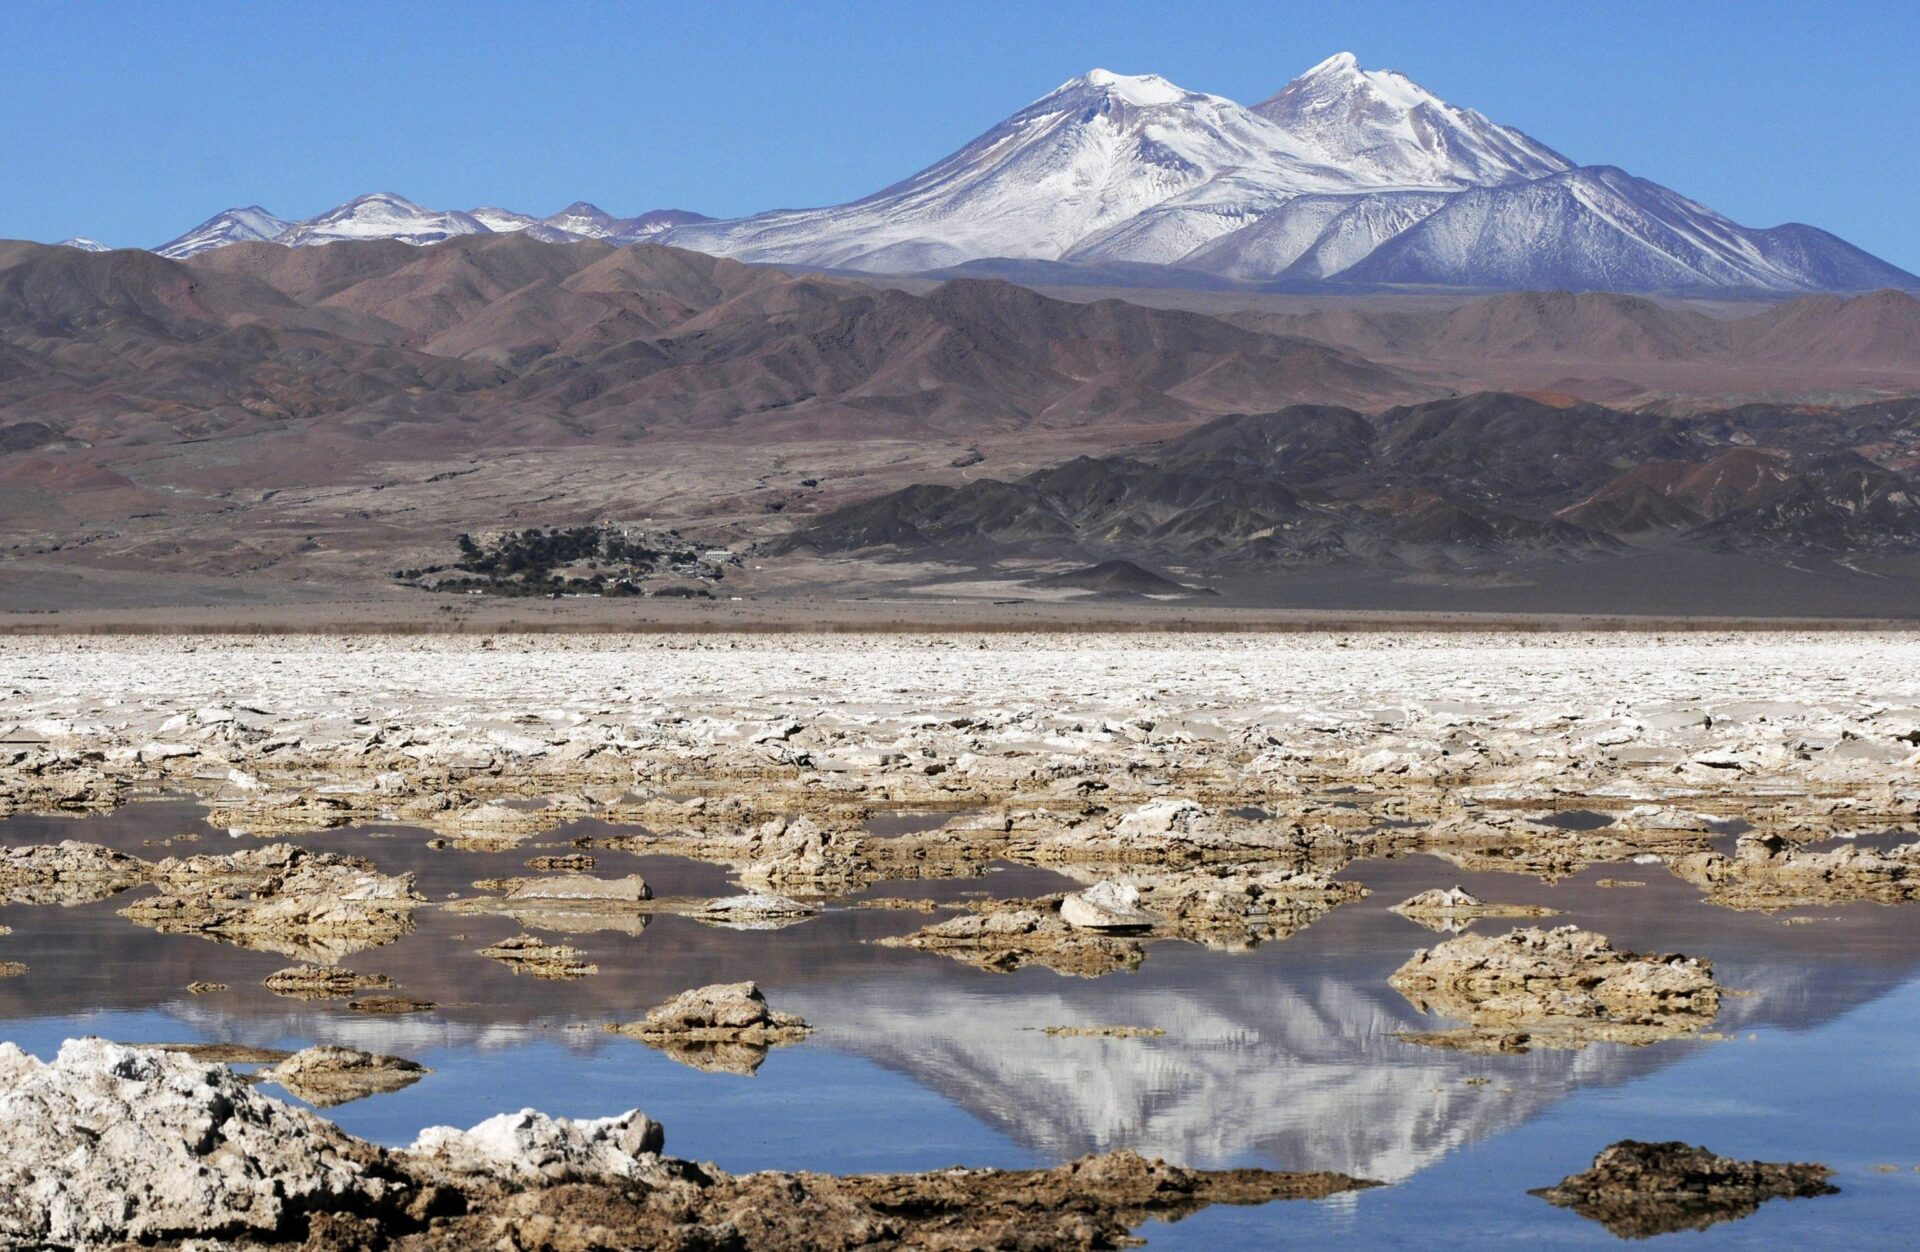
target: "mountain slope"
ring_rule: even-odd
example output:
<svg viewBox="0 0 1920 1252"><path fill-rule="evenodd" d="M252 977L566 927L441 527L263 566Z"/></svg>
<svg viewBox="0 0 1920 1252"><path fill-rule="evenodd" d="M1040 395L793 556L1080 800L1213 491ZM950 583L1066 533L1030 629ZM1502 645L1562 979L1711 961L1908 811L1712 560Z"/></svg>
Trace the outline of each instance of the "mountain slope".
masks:
<svg viewBox="0 0 1920 1252"><path fill-rule="evenodd" d="M158 254L173 259L184 259L212 249L238 243L257 242L277 239L294 224L256 205L226 210L217 214L182 235L154 249Z"/></svg>
<svg viewBox="0 0 1920 1252"><path fill-rule="evenodd" d="M925 270L987 256L1056 258L1164 202L1187 195L1190 210L1241 221L1300 192L1353 188L1361 184L1343 172L1316 163L1280 128L1230 100L1181 88L1155 75L1128 76L1097 69L1058 87L940 162L863 200L834 208L774 212L743 220L674 229L664 241L754 261L795 262L880 271ZM1128 249L1150 260L1163 259L1166 248Z"/></svg>
<svg viewBox="0 0 1920 1252"><path fill-rule="evenodd" d="M1700 288L1744 288L1778 291L1854 290L1920 284L1920 280L1830 236L1801 226L1752 231L1674 192L1611 167L1581 167L1526 182L1460 191L1434 212L1339 273L1348 282L1535 289L1636 291Z"/></svg>
<svg viewBox="0 0 1920 1252"><path fill-rule="evenodd" d="M1420 187L1486 186L1535 178L1570 168L1573 162L1523 133L1498 124L1475 111L1454 107L1394 70L1363 70L1351 52L1341 52L1309 70L1252 110L1278 124L1323 163L1356 173L1374 183Z"/></svg>
<svg viewBox="0 0 1920 1252"><path fill-rule="evenodd" d="M1145 422L1181 424L1247 404L1268 407L1304 399L1370 403L1428 394L1425 387L1341 349L1187 313L1108 301L1073 305L997 281L956 281L919 295L642 244L619 249L596 239L556 247L518 233L483 232L424 248L384 239L302 248L245 243L183 263L133 250L97 254L40 245L0 245L0 423L25 418L103 445L169 442L187 428L202 436L325 419L333 430L410 428L420 450L450 442L619 440L649 426L791 422L841 433L1009 429Z"/></svg>

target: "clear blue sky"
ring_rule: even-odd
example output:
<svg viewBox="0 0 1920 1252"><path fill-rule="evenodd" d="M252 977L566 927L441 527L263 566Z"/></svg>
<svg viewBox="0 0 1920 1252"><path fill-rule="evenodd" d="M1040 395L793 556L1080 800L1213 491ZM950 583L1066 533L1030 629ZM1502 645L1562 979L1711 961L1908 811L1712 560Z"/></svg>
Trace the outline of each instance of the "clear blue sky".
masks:
<svg viewBox="0 0 1920 1252"><path fill-rule="evenodd" d="M1581 162L1620 164L1755 226L1810 221L1910 269L1920 270L1920 4L1913 0L1816 2L1516 3L1033 2L665 3L238 3L0 0L0 237L52 240L79 233L119 245L155 245L228 205L258 203L286 217L307 216L368 190L393 190L435 207L501 206L544 214L582 197L620 214L673 206L719 215L850 200L929 163L1061 81L1094 66L1157 74L1252 104L1331 52L1349 48L1368 66L1398 68L1448 99L1519 127Z"/></svg>

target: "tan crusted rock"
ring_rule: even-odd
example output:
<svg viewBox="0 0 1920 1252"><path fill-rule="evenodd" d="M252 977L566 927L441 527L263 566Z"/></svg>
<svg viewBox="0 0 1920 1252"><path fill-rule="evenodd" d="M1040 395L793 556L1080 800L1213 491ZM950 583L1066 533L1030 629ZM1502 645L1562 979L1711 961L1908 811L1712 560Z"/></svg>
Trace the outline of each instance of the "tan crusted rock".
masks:
<svg viewBox="0 0 1920 1252"><path fill-rule="evenodd" d="M696 1068L751 1073L763 1062L770 1047L799 1042L812 1028L798 1016L773 1010L755 984L751 982L715 984L686 991L654 1009L640 1022L611 1027L615 1032L637 1038Z"/></svg>
<svg viewBox="0 0 1920 1252"><path fill-rule="evenodd" d="M1740 837L1733 857L1714 851L1685 856L1671 864L1675 875L1706 889L1709 902L1733 908L1763 910L1860 900L1891 903L1920 899L1920 841L1880 852L1850 844L1824 853L1799 850L1775 835L1751 834Z"/></svg>
<svg viewBox="0 0 1920 1252"><path fill-rule="evenodd" d="M1139 967L1145 952L1137 940L1075 929L1060 916L1061 896L1032 901L1002 901L979 906L973 912L922 928L910 934L876 940L881 946L906 947L938 953L991 972L1008 972L1036 964L1060 973L1088 978Z"/></svg>
<svg viewBox="0 0 1920 1252"><path fill-rule="evenodd" d="M423 903L410 874L382 875L366 861L282 844L221 856L169 859L154 865L154 876L163 891L120 910L123 916L166 933L200 934L254 948L330 964L355 951L391 942L412 930L414 910Z"/></svg>
<svg viewBox="0 0 1920 1252"><path fill-rule="evenodd" d="M640 934L650 921L652 890L638 874L615 879L570 874L486 880L475 884L480 889L500 894L459 901L448 906L451 912L504 915L529 928L568 934L581 934L599 931Z"/></svg>
<svg viewBox="0 0 1920 1252"><path fill-rule="evenodd" d="M1401 1036L1415 1042L1480 1051L1513 1051L1538 1046L1577 1048L1598 1041L1642 1044L1701 1031L1716 1018L1720 994L1707 962L1680 956L1645 956L1615 951L1605 936L1566 926L1551 931L1525 927L1499 936L1464 935L1415 954L1388 981L1418 1009L1467 1023L1459 1029Z"/></svg>
<svg viewBox="0 0 1920 1252"><path fill-rule="evenodd" d="M340 1047L322 1045L304 1049L256 1075L260 1080L274 1082L298 1098L318 1107L331 1107L371 1096L400 1090L416 1082L430 1071L411 1060Z"/></svg>
<svg viewBox="0 0 1920 1252"><path fill-rule="evenodd" d="M1133 884L1117 881L1107 881L1065 896L1060 903L1059 914L1063 921L1078 930L1127 933L1150 930L1156 922L1155 916L1140 907L1141 892Z"/></svg>
<svg viewBox="0 0 1920 1252"><path fill-rule="evenodd" d="M1175 874L1138 874L1129 880L1138 890L1142 906L1159 918L1154 935L1182 939L1225 951L1240 951L1294 934L1343 903L1363 898L1368 892L1361 884L1334 880L1321 871L1274 866L1204 865Z"/></svg>
<svg viewBox="0 0 1920 1252"><path fill-rule="evenodd" d="M89 1039L67 1042L53 1062L44 1063L0 1042L0 1246L65 1247L201 1237L272 1237L308 1207L325 1206L396 1215L411 1188L380 1166L381 1153L322 1121L254 1092L241 1077L214 1062Z"/></svg>
<svg viewBox="0 0 1920 1252"><path fill-rule="evenodd" d="M77 905L97 901L146 882L153 867L145 860L98 845L64 840L58 844L8 848L0 851L0 903Z"/></svg>
<svg viewBox="0 0 1920 1252"><path fill-rule="evenodd" d="M478 950L478 954L506 965L516 974L526 973L538 978L553 980L572 980L598 973L598 967L587 961L579 950L568 946L551 944L535 936L523 933Z"/></svg>
<svg viewBox="0 0 1920 1252"><path fill-rule="evenodd" d="M1482 901L1456 885L1450 889L1437 888L1422 892L1393 907L1390 911L1436 931L1457 931L1476 920L1489 918L1538 917L1553 916L1559 911L1541 906L1491 904Z"/></svg>
<svg viewBox="0 0 1920 1252"><path fill-rule="evenodd" d="M265 978L264 985L275 994L305 1000L349 998L362 989L391 989L395 985L386 975L359 972L342 967L301 965L279 970Z"/></svg>
<svg viewBox="0 0 1920 1252"><path fill-rule="evenodd" d="M851 891L876 877L866 853L866 841L855 834L824 828L810 816L772 819L755 831L744 849L749 862L739 872L740 881L749 888L775 893L798 891L809 894L833 894Z"/></svg>
<svg viewBox="0 0 1920 1252"><path fill-rule="evenodd" d="M710 925L743 930L761 930L778 929L818 916L821 910L816 905L776 894L749 893L707 901L690 914L695 919Z"/></svg>

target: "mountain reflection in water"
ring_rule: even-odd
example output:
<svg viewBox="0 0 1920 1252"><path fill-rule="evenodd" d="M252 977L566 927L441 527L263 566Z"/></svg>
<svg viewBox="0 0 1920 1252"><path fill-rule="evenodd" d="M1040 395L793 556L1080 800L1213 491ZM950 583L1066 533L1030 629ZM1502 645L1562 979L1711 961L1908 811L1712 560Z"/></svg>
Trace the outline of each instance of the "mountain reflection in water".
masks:
<svg viewBox="0 0 1920 1252"><path fill-rule="evenodd" d="M1726 996L1716 1033L1809 1030L1879 998L1915 977L1920 933L1903 909L1864 905L1797 910L1820 921L1783 926L1781 916L1712 908L1660 866L1598 866L1553 886L1525 876L1470 873L1418 856L1350 868L1373 892L1287 939L1237 954L1156 941L1138 972L1081 980L1034 968L1003 976L868 940L909 931L931 920L917 911L843 908L781 931L732 931L662 915L640 934L597 932L571 937L601 973L564 984L518 976L473 951L520 929L511 919L420 911L415 932L348 962L393 977L407 995L435 1002L435 1012L387 1019L271 995L260 980L289 961L196 937L153 934L116 915L128 897L73 907L0 907L5 958L27 963L28 975L0 982L0 1035L44 1052L66 1035L117 1031L284 1046L324 1041L414 1057L437 1071L411 1089L329 1111L351 1129L400 1142L431 1121L469 1122L526 1104L580 1116L638 1104L666 1121L677 1145L733 1167L920 1168L929 1163L1009 1163L1125 1148L1201 1166L1260 1163L1405 1181L1455 1152L1531 1121L1585 1089L1623 1086L1727 1042L1706 1039L1511 1055L1465 1055L1401 1042L1394 1033L1432 1025L1386 983L1411 952L1442 938L1386 910L1424 887L1461 885L1487 901L1551 905L1563 914L1540 925L1576 924L1609 935L1618 948L1709 957ZM754 1079L689 1070L599 1027L633 1019L688 986L750 978L817 1028L809 1043L775 1051ZM429 850L422 831L378 826L302 837L308 846L369 856L383 871L412 870L429 901L471 892L473 880L508 874L568 830L503 854ZM147 856L224 850L235 841L200 824L194 807L166 802L81 820L11 818L0 823L0 844L93 839ZM728 894L724 871L701 863L600 852L599 874L643 873L661 896ZM1047 871L1010 867L979 880L884 884L878 891L906 896L1027 895L1072 885ZM1158 1038L1049 1037L1054 1025L1159 1027ZM755 1129L770 1115L799 1119L785 1136ZM199 842L161 849L145 842L190 830ZM1630 873L1646 885L1602 888L1595 881ZM227 983L225 992L188 996L193 981ZM706 1109L696 1127L664 1111Z"/></svg>

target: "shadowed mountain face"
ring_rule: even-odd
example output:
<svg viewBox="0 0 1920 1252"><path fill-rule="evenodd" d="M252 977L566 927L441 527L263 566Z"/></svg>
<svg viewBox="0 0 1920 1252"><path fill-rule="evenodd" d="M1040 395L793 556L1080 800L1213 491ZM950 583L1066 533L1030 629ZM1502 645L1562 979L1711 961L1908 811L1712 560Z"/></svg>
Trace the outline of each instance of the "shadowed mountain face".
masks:
<svg viewBox="0 0 1920 1252"><path fill-rule="evenodd" d="M1920 401L1821 412L1761 406L1684 418L1621 412L1591 404L1552 405L1517 395L1489 393L1392 409L1371 417L1344 408L1316 406L1219 419L1138 456L1082 457L1013 481L980 480L957 487L912 487L828 514L792 541L832 552L889 546L959 552L1150 556L1223 571L1335 564L1486 567L1531 557L1589 558L1651 541L1781 556L1816 553L1839 557L1910 552L1920 547L1920 489L1911 474L1920 445Z"/></svg>

